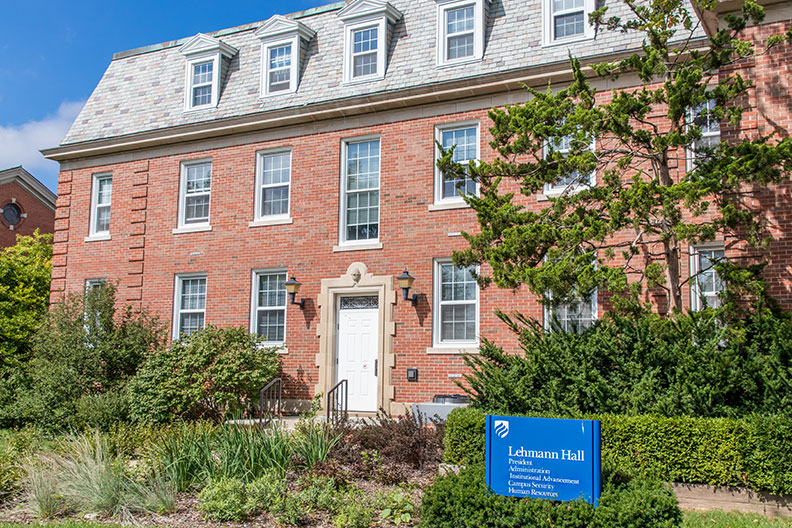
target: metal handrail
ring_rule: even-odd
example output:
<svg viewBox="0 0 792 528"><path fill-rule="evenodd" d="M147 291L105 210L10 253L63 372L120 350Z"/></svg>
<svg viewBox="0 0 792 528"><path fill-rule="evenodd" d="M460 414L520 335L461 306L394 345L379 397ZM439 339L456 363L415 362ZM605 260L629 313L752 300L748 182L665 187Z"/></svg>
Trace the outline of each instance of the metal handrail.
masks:
<svg viewBox="0 0 792 528"><path fill-rule="evenodd" d="M275 378L259 391L259 427L266 427L272 420L276 416L280 416L282 403L282 378Z"/></svg>
<svg viewBox="0 0 792 528"><path fill-rule="evenodd" d="M328 393L327 398L327 422L333 424L337 424L341 419L345 419L348 414L348 381L345 378L336 384Z"/></svg>

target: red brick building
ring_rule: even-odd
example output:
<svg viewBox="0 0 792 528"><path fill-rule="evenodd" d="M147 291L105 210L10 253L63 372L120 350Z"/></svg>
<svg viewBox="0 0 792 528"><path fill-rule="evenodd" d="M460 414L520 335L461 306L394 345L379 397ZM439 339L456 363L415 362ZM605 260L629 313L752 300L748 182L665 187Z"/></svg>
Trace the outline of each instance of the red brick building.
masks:
<svg viewBox="0 0 792 528"><path fill-rule="evenodd" d="M51 191L21 166L0 171L0 248L15 245L17 235L31 235L37 228L42 233L52 233L54 228L56 197Z"/></svg>
<svg viewBox="0 0 792 528"><path fill-rule="evenodd" d="M434 394L460 391L454 384L466 370L459 352L475 352L482 334L514 351L516 342L494 314L496 308L542 318L544 309L528 291L478 290L467 270L452 267L449 257L466 244L459 232L476 229L475 217L450 184L437 173L435 140L455 149L459 160L494 158L488 143L488 109L526 100L521 83L539 87L569 80L568 51L587 60L605 60L638 45L629 35L593 31L582 21L595 2L584 0L563 6L549 1L485 0L353 0L214 33L117 54L61 146L44 152L61 163L52 286L53 297L105 281L117 282L122 300L146 305L172 323L173 338L208 325L245 325L282 349L287 398L295 408L304 407L315 394L327 392L339 379L350 379L350 409L401 412L405 404L430 399ZM789 46L746 64L745 73L762 84L752 95L744 134L790 124ZM792 302L789 286L789 187L765 194L777 219L768 272L775 293L788 307ZM590 302L559 308L557 315L568 324L588 324L602 309L595 294ZM759 39L788 27L791 16L781 3L765 26L754 30ZM689 251L693 267L726 251L722 241ZM404 300L396 279L406 269L415 279L409 295L417 294L416 303ZM716 299L718 280L713 275L707 287L690 295L694 305L702 299ZM618 83L594 82L605 97L611 88L637 86L637 78L625 75ZM290 304L283 284L292 276L302 284L294 304ZM525 200L541 208L556 187ZM456 182L475 193L475 182ZM408 369L417 369L417 378L408 380ZM720 138L717 126L705 131Z"/></svg>

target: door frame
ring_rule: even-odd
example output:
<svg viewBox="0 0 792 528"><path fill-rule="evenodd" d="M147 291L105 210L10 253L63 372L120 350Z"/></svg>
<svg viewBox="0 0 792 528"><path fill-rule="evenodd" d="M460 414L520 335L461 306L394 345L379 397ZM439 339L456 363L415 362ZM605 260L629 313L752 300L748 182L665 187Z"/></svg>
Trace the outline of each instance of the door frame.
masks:
<svg viewBox="0 0 792 528"><path fill-rule="evenodd" d="M343 296L377 295L379 308L377 360L379 368L377 380L377 408L391 414L391 404L394 398L394 389L392 381L392 374L395 362L393 350L393 337L395 333L395 324L393 318L393 306L397 303L393 275L376 276L369 272L366 265L356 261L348 267L346 273L337 278L321 280L321 292L316 301L321 311L317 334L320 339L319 351L316 357L316 363L319 370L318 380L314 387L314 394L323 394L322 407L326 407L326 394L335 386L336 373L338 310L339 298Z"/></svg>

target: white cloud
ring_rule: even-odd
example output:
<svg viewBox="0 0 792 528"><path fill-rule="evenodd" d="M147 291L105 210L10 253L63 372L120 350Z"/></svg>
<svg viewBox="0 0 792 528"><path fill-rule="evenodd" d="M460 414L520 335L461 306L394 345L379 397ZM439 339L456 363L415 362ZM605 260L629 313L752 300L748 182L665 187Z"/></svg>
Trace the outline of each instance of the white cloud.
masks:
<svg viewBox="0 0 792 528"><path fill-rule="evenodd" d="M0 170L11 167L21 165L48 186L54 190L56 182L59 163L46 159L38 150L57 146L63 138L85 103L86 102L65 102L61 104L56 114L37 121L30 121L18 126L0 126Z"/></svg>

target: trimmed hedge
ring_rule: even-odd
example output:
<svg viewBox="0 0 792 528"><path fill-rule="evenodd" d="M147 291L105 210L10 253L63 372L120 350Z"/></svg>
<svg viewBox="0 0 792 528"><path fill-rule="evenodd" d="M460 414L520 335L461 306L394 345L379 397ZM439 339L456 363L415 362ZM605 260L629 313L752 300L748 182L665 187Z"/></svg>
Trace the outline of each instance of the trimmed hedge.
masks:
<svg viewBox="0 0 792 528"><path fill-rule="evenodd" d="M457 475L438 477L428 489L422 500L420 527L427 528L508 528L516 527L551 528L672 528L681 526L682 516L673 492L659 481L650 479L639 479L624 481L612 478L617 475L604 472L603 489L598 508L581 501L559 502L538 499L507 497L488 493L485 485L483 466L478 464L464 469Z"/></svg>
<svg viewBox="0 0 792 528"><path fill-rule="evenodd" d="M792 418L751 416L743 419L642 416L586 415L581 418L601 420L603 463L625 475L633 477L651 477L674 482L699 483L722 486L739 486L785 494L792 492ZM472 408L454 409L448 418L446 428L444 461L457 464L473 464L482 462L484 457L484 411Z"/></svg>
<svg viewBox="0 0 792 528"><path fill-rule="evenodd" d="M750 314L742 320L725 321L723 313L714 309L685 315L675 314L667 317L651 314L624 316L611 313L583 333L549 332L538 322L517 314L512 317L499 314L518 338L522 353L507 352L484 338L478 355L465 356L470 369L462 388L472 396L472 406L497 414L516 415L543 413L572 417L587 413L605 414L716 417L741 418L749 414L792 416L792 316L761 311Z"/></svg>

